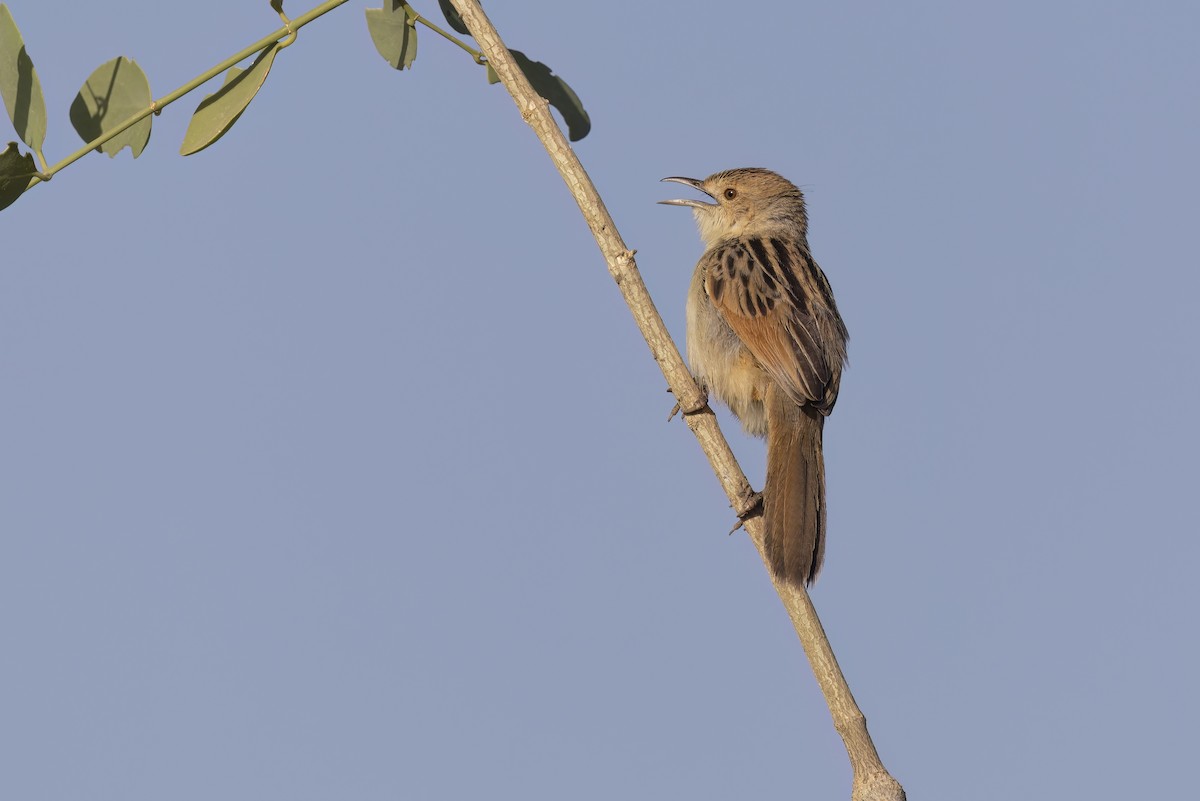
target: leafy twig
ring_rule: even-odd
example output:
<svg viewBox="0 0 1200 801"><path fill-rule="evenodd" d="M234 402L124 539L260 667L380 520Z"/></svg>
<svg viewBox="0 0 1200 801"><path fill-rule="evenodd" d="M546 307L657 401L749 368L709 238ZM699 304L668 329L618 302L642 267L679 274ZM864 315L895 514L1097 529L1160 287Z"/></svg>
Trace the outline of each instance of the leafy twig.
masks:
<svg viewBox="0 0 1200 801"><path fill-rule="evenodd" d="M41 180L48 181L58 172L121 134L152 114L159 114L164 108L205 83L265 48L290 36L307 24L342 5L349 0L326 0L326 2L291 20L290 26L286 26L250 45L211 68L182 86L153 102L146 108L118 124L44 172Z"/></svg>

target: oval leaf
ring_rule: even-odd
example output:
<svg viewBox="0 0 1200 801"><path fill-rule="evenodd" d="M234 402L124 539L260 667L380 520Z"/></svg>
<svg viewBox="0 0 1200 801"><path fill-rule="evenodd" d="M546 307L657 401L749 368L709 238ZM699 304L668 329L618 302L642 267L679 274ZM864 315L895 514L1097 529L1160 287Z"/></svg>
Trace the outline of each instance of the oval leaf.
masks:
<svg viewBox="0 0 1200 801"><path fill-rule="evenodd" d="M91 142L116 128L131 117L149 107L153 100L148 80L144 72L134 61L124 57L117 57L97 68L85 82L72 103L69 114L72 124L84 142ZM152 123L151 117L147 116L127 130L100 146L101 151L114 158L122 148L129 146L135 159L139 156L150 138Z"/></svg>
<svg viewBox="0 0 1200 801"><path fill-rule="evenodd" d="M6 5L0 4L0 91L8 114L19 137L31 148L39 152L44 144L46 130L46 110L39 78L25 49L22 37Z"/></svg>
<svg viewBox="0 0 1200 801"><path fill-rule="evenodd" d="M21 154L15 142L10 142L5 150L0 155L0 210L12 204L28 187L36 170L35 160L31 154Z"/></svg>
<svg viewBox="0 0 1200 801"><path fill-rule="evenodd" d="M386 0L382 9L367 9L365 13L369 31L377 51L392 67L398 70L410 68L417 55L417 33L414 25L410 24L409 17L405 10L405 3L392 0Z"/></svg>
<svg viewBox="0 0 1200 801"><path fill-rule="evenodd" d="M565 81L553 74L552 70L543 63L533 61L520 51L510 50L511 54L529 81L535 91L559 111L567 125L569 140L576 141L583 139L590 131L590 118L578 97ZM494 73L489 66L489 81Z"/></svg>
<svg viewBox="0 0 1200 801"><path fill-rule="evenodd" d="M199 152L221 138L234 124L256 95L266 78L279 48L279 43L273 43L262 51L247 70L234 67L227 72L223 86L216 93L207 96L199 105L190 122L179 153L185 156Z"/></svg>
<svg viewBox="0 0 1200 801"><path fill-rule="evenodd" d="M471 35L469 29L467 28L458 12L448 0L439 0L439 5L447 22L453 30L461 34Z"/></svg>

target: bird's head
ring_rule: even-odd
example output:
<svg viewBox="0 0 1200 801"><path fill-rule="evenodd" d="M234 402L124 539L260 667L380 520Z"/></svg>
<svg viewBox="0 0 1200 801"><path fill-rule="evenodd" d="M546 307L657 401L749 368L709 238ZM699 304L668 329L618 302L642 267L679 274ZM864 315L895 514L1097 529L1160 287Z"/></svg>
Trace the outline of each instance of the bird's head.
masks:
<svg viewBox="0 0 1200 801"><path fill-rule="evenodd" d="M740 168L716 173L703 180L681 177L669 177L661 180L691 186L711 198L714 202L692 199L677 199L658 201L663 204L691 207L696 219L702 239L708 247L722 240L749 234L760 235L783 233L806 235L807 219L803 194L795 185L772 171L760 168Z"/></svg>

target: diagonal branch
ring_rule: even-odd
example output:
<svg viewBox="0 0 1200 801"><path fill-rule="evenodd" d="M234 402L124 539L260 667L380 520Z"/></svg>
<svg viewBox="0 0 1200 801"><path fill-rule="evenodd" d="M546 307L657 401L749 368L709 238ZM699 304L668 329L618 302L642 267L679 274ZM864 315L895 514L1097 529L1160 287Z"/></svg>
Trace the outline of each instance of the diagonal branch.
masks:
<svg viewBox="0 0 1200 801"><path fill-rule="evenodd" d="M590 178L551 115L548 102L534 91L476 0L450 0L513 99L526 123L534 130L575 199L636 322L671 388L734 509L741 514L753 508L754 493L720 430L715 417L689 371L655 307L633 258L634 252L627 248ZM856 704L806 590L776 581L775 586L793 623L829 707L836 728L846 746L853 771L852 801L904 801L904 791L885 769L867 731L865 717ZM765 561L761 515L746 520L745 528Z"/></svg>

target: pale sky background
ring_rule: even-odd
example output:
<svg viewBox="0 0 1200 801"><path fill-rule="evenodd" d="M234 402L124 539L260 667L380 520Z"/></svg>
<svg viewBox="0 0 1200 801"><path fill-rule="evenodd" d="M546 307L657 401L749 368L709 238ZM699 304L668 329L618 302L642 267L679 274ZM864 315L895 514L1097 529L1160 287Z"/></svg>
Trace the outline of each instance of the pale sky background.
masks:
<svg viewBox="0 0 1200 801"><path fill-rule="evenodd" d="M571 199L507 95L458 49L423 30L414 70L394 73L373 50L358 2L305 28L229 136L194 158L176 154L198 93L165 111L142 158L90 156L0 213L0 798L25 801L849 798L850 767L800 647L745 535L725 536L734 518L686 425L665 421L672 400ZM814 599L885 763L915 799L1183 798L1194 785L1200 676L1197 479L1197 217L1200 210L1200 6L1194 3L662 2L635 4L494 0L486 5L506 41L560 73L582 97L595 127L577 147L677 338L688 279L702 247L688 213L654 204L681 191L657 180L748 165L775 168L807 190L813 251L830 278L851 333L851 364L826 433L831 537ZM76 3L8 0L46 90L52 163L80 146L66 113L86 75L114 55L134 57L159 97L278 26L265 1ZM753 481L762 479L763 445L725 426ZM440 22L435 0L415 6Z"/></svg>

